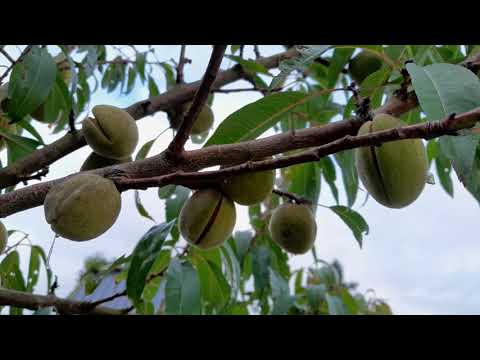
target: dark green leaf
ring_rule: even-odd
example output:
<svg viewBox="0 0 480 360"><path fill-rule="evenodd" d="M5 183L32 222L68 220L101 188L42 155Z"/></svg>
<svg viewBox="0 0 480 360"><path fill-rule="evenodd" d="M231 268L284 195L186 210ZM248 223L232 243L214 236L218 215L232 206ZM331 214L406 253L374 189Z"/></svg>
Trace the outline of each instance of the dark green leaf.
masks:
<svg viewBox="0 0 480 360"><path fill-rule="evenodd" d="M135 190L134 195L135 205L137 210L140 215L151 220L155 222L155 220L148 212L143 205L141 201L140 194L138 190Z"/></svg>
<svg viewBox="0 0 480 360"><path fill-rule="evenodd" d="M270 268L270 284L272 291L273 304L272 315L282 315L286 314L291 306L293 305L294 299L290 294L289 286L287 281L274 271Z"/></svg>
<svg viewBox="0 0 480 360"><path fill-rule="evenodd" d="M8 93L9 102L8 100L7 110L9 117L15 122L19 121L26 115L36 110L47 98L51 88L54 84L57 72L56 64L52 57L45 48L34 46L24 58L23 61L16 64L13 69L10 78Z"/></svg>
<svg viewBox="0 0 480 360"><path fill-rule="evenodd" d="M279 121L281 116L294 109L294 108L308 100L308 95L304 93L288 91L274 94L267 96L240 109L229 116L219 125L214 133L204 146L233 143L255 139L269 129Z"/></svg>
<svg viewBox="0 0 480 360"><path fill-rule="evenodd" d="M252 253L252 270L254 278L254 283L255 291L260 294L264 294L268 287L270 279L269 280L270 272L269 274L270 262L270 254L268 250L265 246L261 246L253 248Z"/></svg>
<svg viewBox="0 0 480 360"><path fill-rule="evenodd" d="M412 79L412 83L422 108L430 121L442 120L453 113L459 114L473 109L480 106L480 82L477 76L470 71L461 66L449 64L435 64L423 67L409 63L407 68ZM471 172L479 139L478 135L468 135L455 137L445 136L440 138L440 146L442 151L452 164L461 181L467 178ZM470 184L465 184L468 188Z"/></svg>
<svg viewBox="0 0 480 360"><path fill-rule="evenodd" d="M338 190L335 183L336 179L336 172L334 164L330 157L329 158L328 156L321 159L320 162L321 167L323 176L324 178L327 182L331 190L333 196L337 204L339 204L338 191Z"/></svg>
<svg viewBox="0 0 480 360"><path fill-rule="evenodd" d="M176 186L172 184L170 185L168 185L158 188L158 195L160 199L167 199L175 192Z"/></svg>
<svg viewBox="0 0 480 360"><path fill-rule="evenodd" d="M347 203L350 208L354 205L357 196L358 190L358 176L355 165L354 158L354 152L351 150L347 150L335 154L335 159L340 167L342 171L342 176L345 189L347 197Z"/></svg>
<svg viewBox="0 0 480 360"><path fill-rule="evenodd" d="M230 59L236 62L241 65L244 70L245 71L251 74L258 73L259 73L271 76L271 75L266 67L261 64L253 60L250 60L244 59L238 56L232 55L225 55L225 57Z"/></svg>
<svg viewBox="0 0 480 360"><path fill-rule="evenodd" d="M167 275L165 291L166 301L166 314L179 315L197 315L201 314L201 291L200 282L198 274L189 262L182 263L178 258L173 258L167 271Z"/></svg>
<svg viewBox="0 0 480 360"><path fill-rule="evenodd" d="M148 83L149 93L149 97L153 97L159 95L160 92L154 80L151 76L148 76Z"/></svg>
<svg viewBox="0 0 480 360"><path fill-rule="evenodd" d="M166 217L166 221L171 221L177 219L182 208L185 202L188 198L190 194L190 189L182 186L176 186L174 194L169 198L165 201ZM172 230L172 237L175 241L178 240L179 234L177 225Z"/></svg>
<svg viewBox="0 0 480 360"><path fill-rule="evenodd" d="M345 67L354 51L354 49L336 48L331 59L328 67L327 88L332 88L337 84L338 78L342 71Z"/></svg>
<svg viewBox="0 0 480 360"><path fill-rule="evenodd" d="M361 248L362 247L363 237L364 234L367 235L369 231L369 226L360 214L350 208L343 206L331 206L330 209L336 213L347 225L352 231Z"/></svg>
<svg viewBox="0 0 480 360"><path fill-rule="evenodd" d="M161 250L164 242L171 230L175 222L171 221L153 227L141 238L134 250L127 278L127 294L134 302L138 302L145 286L145 280L150 270Z"/></svg>
<svg viewBox="0 0 480 360"><path fill-rule="evenodd" d="M44 252L39 246L33 245L35 246L31 246L28 276L27 281L27 285L26 292L33 292L36 284L38 282L41 258L41 252Z"/></svg>
<svg viewBox="0 0 480 360"><path fill-rule="evenodd" d="M137 53L136 58L136 67L139 74L143 83L146 79L145 72L146 54L144 53Z"/></svg>

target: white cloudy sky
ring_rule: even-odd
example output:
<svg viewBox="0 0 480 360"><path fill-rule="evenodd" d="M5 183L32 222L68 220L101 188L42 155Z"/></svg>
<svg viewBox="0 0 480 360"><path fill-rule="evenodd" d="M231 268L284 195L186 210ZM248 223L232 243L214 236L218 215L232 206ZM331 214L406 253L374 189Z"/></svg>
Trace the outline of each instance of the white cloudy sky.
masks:
<svg viewBox="0 0 480 360"><path fill-rule="evenodd" d="M318 228L316 248L320 257L328 261L338 259L344 266L347 280L358 282L361 290L374 289L379 297L387 299L396 314L480 314L480 292L475 291L480 283L478 276L480 265L477 254L480 249L475 229L480 210L476 202L455 179L455 198L451 199L438 185L428 185L419 199L406 209L398 210L386 209L371 199L363 208L359 207L363 199L361 194L356 207L369 223L371 231L364 241L364 247L360 250L350 231L341 220L327 209L318 208L317 216ZM119 219L109 231L98 238L89 242L77 243L60 238L56 241L51 260L52 269L59 277L58 295L66 295L73 289L78 272L82 267L85 258L99 252L109 258L115 258L132 251L139 238L152 226L152 222L138 215L134 205L133 192L122 193L123 206ZM54 235L44 218L43 208L39 207L10 216L3 220L8 229L20 229L30 234L31 241L48 250ZM217 124L230 114L245 105L260 98L257 93L237 93L233 94L217 94L213 106ZM210 46L188 46L187 55L194 63L186 66L185 78L187 82L198 80L202 75L208 61L211 50ZM76 172L90 152L88 148L84 147L52 165L47 179L53 179ZM139 121L140 145L152 139L168 126L165 113L159 113ZM138 87L130 96L99 93L94 97L90 107L102 103L124 107L148 96L148 90ZM158 199L155 188L141 193L144 205L152 216L160 223L164 218L163 202ZM159 46L157 53L161 60L178 57L179 46ZM247 207L237 206L238 218L236 230L248 229ZM167 145L172 133L168 131L157 140L150 154L157 154ZM291 263L294 267L307 266L312 262L311 255L291 257ZM46 143L54 141L59 135L52 136L46 125L39 125L39 130ZM262 55L267 56L283 50L281 46L261 46ZM320 203L333 204L328 186L323 186ZM21 254L25 270L28 260L28 248L21 248ZM45 281L42 277L36 291L45 292ZM158 73L158 85L164 89L164 76ZM237 82L229 87L251 86L247 83ZM229 60L225 60L221 68L231 67ZM5 151L0 156L5 164ZM189 143L188 148L196 147ZM337 187L342 188L340 181Z"/></svg>

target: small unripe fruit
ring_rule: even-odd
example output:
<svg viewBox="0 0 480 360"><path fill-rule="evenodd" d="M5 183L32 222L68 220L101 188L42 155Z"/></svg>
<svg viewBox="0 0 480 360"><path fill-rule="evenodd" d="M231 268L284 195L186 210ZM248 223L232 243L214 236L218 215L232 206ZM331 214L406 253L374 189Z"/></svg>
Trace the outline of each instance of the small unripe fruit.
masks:
<svg viewBox="0 0 480 360"><path fill-rule="evenodd" d="M380 58L368 51L363 51L350 60L348 71L353 80L359 85L363 82L363 80L371 74L379 70L382 66L382 62Z"/></svg>
<svg viewBox="0 0 480 360"><path fill-rule="evenodd" d="M51 188L45 199L44 208L46 220L51 226L53 231L57 234L65 238L75 241L86 241L97 237L107 231L115 222L120 212L121 206L121 196L115 185L112 181L97 175L91 174L78 174Z"/></svg>
<svg viewBox="0 0 480 360"><path fill-rule="evenodd" d="M424 145L421 139L405 139L386 143L379 146L372 146L357 148L355 154L357 171L362 182L366 189L374 199L384 206L392 208L402 208L412 203L419 197L425 186L428 173L428 160ZM363 124L357 135L363 135L404 126L403 122L396 118L386 114L376 115L373 120Z"/></svg>
<svg viewBox="0 0 480 360"><path fill-rule="evenodd" d="M204 250L215 248L223 244L231 235L235 225L236 219L236 213L235 206L232 200L217 190L211 189L203 189L194 193L185 203L180 213L179 220L179 228L182 235L188 243Z"/></svg>
<svg viewBox="0 0 480 360"><path fill-rule="evenodd" d="M213 126L214 120L214 115L209 105L205 104L194 123L191 132L192 135L199 135L204 133L208 131ZM186 116L193 102L193 101L184 104L181 108L183 111L183 116ZM171 119L172 123L171 125L178 130L180 124L174 124L173 121L175 119ZM175 117L175 112L172 112L172 116Z"/></svg>
<svg viewBox="0 0 480 360"><path fill-rule="evenodd" d="M129 157L134 151L138 143L138 129L134 119L125 111L116 107L108 105L97 105L92 110L94 117L85 119L83 123L83 131L86 141L93 150L98 154L105 157L120 160Z"/></svg>
<svg viewBox="0 0 480 360"><path fill-rule="evenodd" d="M7 244L8 237L8 233L6 228L4 224L1 221L0 223L0 254L1 254L5 251Z"/></svg>
<svg viewBox="0 0 480 360"><path fill-rule="evenodd" d="M274 210L269 223L269 230L273 241L285 250L293 254L303 254L309 251L312 247L316 237L317 225L313 214L309 207L304 205L289 203L285 203Z"/></svg>
<svg viewBox="0 0 480 360"><path fill-rule="evenodd" d="M222 191L235 202L242 205L251 205L256 204L264 200L273 190L275 179L275 170L266 170L268 171L263 171L241 174L226 179L222 184Z"/></svg>
<svg viewBox="0 0 480 360"><path fill-rule="evenodd" d="M204 105L199 114L193 125L191 132L192 135L198 135L203 133L209 130L213 126L214 120L214 114L209 105ZM186 104L187 112L190 107L192 103L191 102Z"/></svg>
<svg viewBox="0 0 480 360"><path fill-rule="evenodd" d="M87 158L81 167L79 171L88 171L119 164L124 163L131 162L133 157L127 157L129 158L119 160L115 159L106 158L93 152L87 157Z"/></svg>

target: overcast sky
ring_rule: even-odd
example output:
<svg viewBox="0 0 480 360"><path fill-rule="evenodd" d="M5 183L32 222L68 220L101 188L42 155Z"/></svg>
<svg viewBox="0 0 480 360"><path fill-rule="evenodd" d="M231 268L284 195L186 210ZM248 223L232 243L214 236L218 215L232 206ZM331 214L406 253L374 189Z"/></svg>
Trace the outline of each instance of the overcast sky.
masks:
<svg viewBox="0 0 480 360"><path fill-rule="evenodd" d="M378 297L387 299L396 314L480 314L480 298L478 274L480 270L480 262L477 255L480 249L475 226L480 216L480 210L476 201L467 193L455 177L454 184L455 199L451 199L439 185L428 185L418 200L407 208L399 210L385 208L371 199L362 209L363 192L354 208L361 213L370 225L371 231L364 241L364 247L360 249L351 232L343 222L328 209L319 208L317 214L318 233L315 247L320 258L329 261L337 258L344 267L347 280L358 282L360 290L374 289ZM133 191L122 193L122 210L118 220L110 230L95 240L79 243L59 238L56 242L51 259L51 266L59 278L58 296L66 295L74 288L76 279L86 257L99 253L113 259L132 251L138 240L154 223L140 216L134 206ZM31 241L49 251L54 235L45 220L42 206L10 216L3 221L8 229L20 229L30 234ZM259 93L216 94L213 106L216 125L239 108L260 98ZM184 69L187 82L200 79L208 61L211 50L210 46L188 46L186 55L194 61ZM89 147L84 147L52 165L47 179L54 179L76 172L90 152ZM98 92L93 98L90 108L97 104L108 103L112 105L123 107L148 97L148 89L137 86L135 91L128 96ZM139 121L140 141L137 150L146 142L154 138L168 127L165 113L159 113ZM141 192L143 204L158 223L164 221L164 203L158 199L155 188ZM179 46L159 46L157 53L161 61L178 57ZM238 218L236 230L249 229L247 207L237 206ZM168 131L157 140L150 155L158 154L167 145L172 133ZM291 256L292 267L309 266L312 262L311 254L300 256ZM55 140L61 135L52 135L47 125L39 125L38 129L47 144ZM327 205L334 204L329 188L323 184L319 203ZM282 46L260 46L262 55L267 56L283 50ZM28 268L28 248L22 248L21 255L24 270ZM36 292L45 293L46 282L42 276ZM164 77L159 72L157 78L160 89L165 89ZM342 205L346 203L340 179L336 184L341 190ZM251 86L247 83L238 82L228 87ZM225 58L221 68L231 67L231 62ZM0 156L4 164L6 156L5 150ZM188 149L197 147L189 142Z"/></svg>

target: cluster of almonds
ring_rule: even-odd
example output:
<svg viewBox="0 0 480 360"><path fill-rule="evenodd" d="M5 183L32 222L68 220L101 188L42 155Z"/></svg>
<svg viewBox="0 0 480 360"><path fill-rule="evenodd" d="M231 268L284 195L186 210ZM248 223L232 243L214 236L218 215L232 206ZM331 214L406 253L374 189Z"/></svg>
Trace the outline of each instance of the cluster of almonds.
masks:
<svg viewBox="0 0 480 360"><path fill-rule="evenodd" d="M51 226L55 233L65 238L76 241L86 241L97 237L107 231L115 222L121 210L121 196L114 183L110 180L98 175L87 173L82 173L73 176L50 189L45 199L44 206L46 220ZM124 110L108 105L97 105L92 110L94 117L85 119L82 128L85 139L93 151L82 166L81 170L85 171L124 162L131 161L131 156L138 143L138 129L134 119Z"/></svg>

